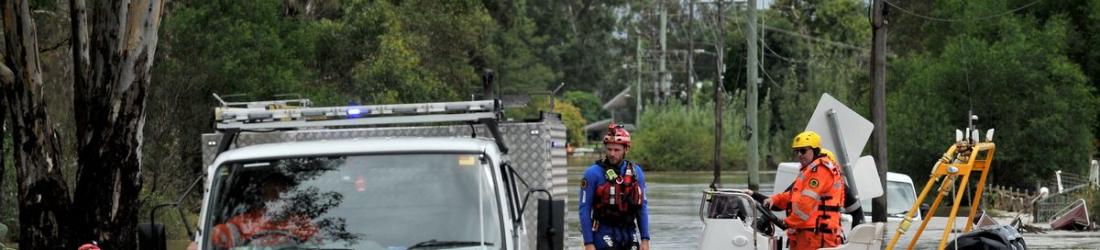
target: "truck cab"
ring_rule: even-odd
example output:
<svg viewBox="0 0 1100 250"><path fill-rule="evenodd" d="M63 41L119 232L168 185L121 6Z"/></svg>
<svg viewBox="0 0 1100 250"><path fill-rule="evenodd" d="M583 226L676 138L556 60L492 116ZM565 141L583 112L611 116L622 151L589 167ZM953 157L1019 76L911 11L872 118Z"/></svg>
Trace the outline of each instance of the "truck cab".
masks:
<svg viewBox="0 0 1100 250"><path fill-rule="evenodd" d="M203 200L193 240L198 249L531 249L561 249L565 201L553 199L553 178L539 179L541 172L549 176L556 137L540 135L540 129L554 130L561 121L551 119L545 123L497 124L500 108L498 101L463 102L312 108L287 108L276 105L256 105L251 108L219 109L217 132L204 135L204 157L208 160L203 183ZM142 249L164 249L163 226L153 222L140 226L139 244ZM546 194L538 202L537 213L527 205L531 194ZM521 148L516 151L532 157L511 157L507 143ZM398 126L409 123L433 125L423 126ZM531 186L525 178L543 186Z"/></svg>
<svg viewBox="0 0 1100 250"><path fill-rule="evenodd" d="M285 247L316 249L516 249L526 237L526 232L512 220L518 204L510 202L514 186L507 185L501 167L501 154L492 141L472 138L391 138L353 140L319 141L256 145L226 152L207 171L209 182L200 223L199 245L201 249L229 249L241 247ZM262 221L241 219L259 212L270 219ZM248 230L249 224L263 224L256 230Z"/></svg>
<svg viewBox="0 0 1100 250"><path fill-rule="evenodd" d="M892 172L887 172L887 180L885 194L887 201L887 223L894 224L900 223L901 220L916 201L917 196L913 182L910 176L903 174ZM871 203L871 199L861 199L861 204L865 217L865 221L871 221L872 208ZM923 212L914 214L914 220L921 220Z"/></svg>

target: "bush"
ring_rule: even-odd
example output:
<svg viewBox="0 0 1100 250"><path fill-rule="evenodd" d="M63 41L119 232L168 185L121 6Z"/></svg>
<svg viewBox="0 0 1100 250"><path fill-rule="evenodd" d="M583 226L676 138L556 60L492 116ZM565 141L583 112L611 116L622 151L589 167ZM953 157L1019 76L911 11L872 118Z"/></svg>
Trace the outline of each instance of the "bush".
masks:
<svg viewBox="0 0 1100 250"><path fill-rule="evenodd" d="M637 161L649 170L663 171L680 170L709 170L713 167L714 137L714 110L712 105L686 106L677 103L663 106L652 106L641 115L641 126L633 135L633 146L628 157ZM745 144L734 131L738 131L743 125L742 117L735 112L724 113L722 165L727 169L732 165L737 169L743 169L745 160ZM733 106L726 103L727 107Z"/></svg>
<svg viewBox="0 0 1100 250"><path fill-rule="evenodd" d="M588 123L582 115L579 109L571 103L561 100L555 99L553 112L561 115L563 122L567 129L567 143L576 146L583 146L585 143L585 134L582 128ZM549 100L545 97L534 97L527 103L526 107L506 110L504 115L508 118L516 120L522 120L538 118L539 112L545 111L549 110Z"/></svg>
<svg viewBox="0 0 1100 250"><path fill-rule="evenodd" d="M567 91L564 95L563 99L579 109L584 119L590 122L597 121L607 116L607 112L602 109L602 103L599 98L599 97L592 93L581 91Z"/></svg>
<svg viewBox="0 0 1100 250"><path fill-rule="evenodd" d="M1095 87L1067 54L1068 44L1063 40L1072 29L1066 20L1057 17L1042 24L1027 18L1007 18L966 27L962 32L944 40L942 47L891 62L891 79L898 81L887 97L889 169L913 176L916 182L924 181L931 165L953 141L952 130L966 126L970 111L981 118L974 123L984 135L985 129L996 128L994 141L998 145L993 165L1001 171L989 176L992 183L1025 188L1058 171L1083 172L1085 166L1081 161L1088 158L1094 145L1093 124L1097 123L1097 97ZM958 1L959 6L977 7L974 1ZM1010 30L1013 32L987 32Z"/></svg>

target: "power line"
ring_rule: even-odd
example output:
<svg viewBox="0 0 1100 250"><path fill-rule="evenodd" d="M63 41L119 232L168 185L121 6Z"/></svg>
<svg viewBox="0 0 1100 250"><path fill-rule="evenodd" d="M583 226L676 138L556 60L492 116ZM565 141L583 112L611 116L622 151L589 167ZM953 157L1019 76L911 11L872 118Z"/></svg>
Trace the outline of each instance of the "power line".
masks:
<svg viewBox="0 0 1100 250"><path fill-rule="evenodd" d="M770 47L767 43L763 43L764 45L764 49L768 52L767 55L771 55L773 57L786 61L790 63L795 63L804 64L808 63L808 60L804 59L795 59L783 56L778 53L772 49Z"/></svg>
<svg viewBox="0 0 1100 250"><path fill-rule="evenodd" d="M777 28L770 26L764 26L764 29L775 32L801 38L808 40L815 41L827 45L849 49L864 52L868 50L863 47L858 46L840 42L833 41L811 36L802 34L792 31L785 30Z"/></svg>
<svg viewBox="0 0 1100 250"><path fill-rule="evenodd" d="M805 35L798 32L783 29L772 26L764 25L760 25L764 30L786 35L793 37L802 39L819 44L836 47L863 52L869 52L869 49L861 46L840 42L825 39L808 35ZM722 25L712 25L711 23L715 21L706 17L703 18L707 20L701 23L702 28L705 30L713 30L713 28L722 28ZM716 39L713 34L705 32L701 33L702 40L707 40ZM734 17L731 21L737 24L743 24L744 21ZM742 29L741 25L734 25L739 33L745 33Z"/></svg>
<svg viewBox="0 0 1100 250"><path fill-rule="evenodd" d="M798 32L783 29L772 26L764 25L760 26L765 30L779 33L794 37L800 38L814 42L817 42L826 45L859 51L863 52L868 51L868 49L860 46L825 39L808 35L805 35ZM744 21L739 19L735 19L731 21L742 25ZM744 32L740 29L740 25L738 25L738 31L742 33Z"/></svg>
<svg viewBox="0 0 1100 250"><path fill-rule="evenodd" d="M762 73L763 72L766 78L768 79L772 86L778 88L778 82L773 79L770 75L766 69L764 69L764 65L760 65L760 69Z"/></svg>
<svg viewBox="0 0 1100 250"><path fill-rule="evenodd" d="M910 10L903 8L889 1L883 0L883 2L890 6L899 10L906 14L923 19L931 21L946 22L962 22L981 21L995 18L1003 16L1012 14L1020 10L1027 8L1036 4L1042 0L1036 0L1030 3L1008 11L996 14L970 19L945 18L929 16L920 14Z"/></svg>

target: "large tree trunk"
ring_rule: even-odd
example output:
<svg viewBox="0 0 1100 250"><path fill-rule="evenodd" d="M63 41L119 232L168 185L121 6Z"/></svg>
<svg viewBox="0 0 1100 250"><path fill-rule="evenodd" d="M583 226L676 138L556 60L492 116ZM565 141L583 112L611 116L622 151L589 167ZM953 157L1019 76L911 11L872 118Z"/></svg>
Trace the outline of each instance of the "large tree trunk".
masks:
<svg viewBox="0 0 1100 250"><path fill-rule="evenodd" d="M73 249L79 243L98 240L105 249L134 249L139 207L138 195L141 189L141 145L146 103L163 1L159 0L109 0L96 2L89 23L84 0L70 0L71 33L73 64L74 112L77 130L78 165L74 198L69 197L68 187L61 175L60 148L46 111L34 24L26 0L2 0L3 15L6 56L0 72L7 104L11 111L16 169L20 195L21 249Z"/></svg>
<svg viewBox="0 0 1100 250"><path fill-rule="evenodd" d="M4 69L0 69L1 73L11 73L3 77L7 104L11 112L12 135L15 165L18 185L21 233L20 247L27 249L72 249L63 240L68 232L67 210L70 203L68 187L61 175L60 148L45 107L44 93L47 89L42 80L38 57L37 35L27 2L4 0L3 5L3 17L6 55L4 59Z"/></svg>
<svg viewBox="0 0 1100 250"><path fill-rule="evenodd" d="M5 162L5 140L7 133L7 111L6 107L10 106L6 101L5 94L0 94L0 208L4 208L7 204L4 204L4 185L6 165ZM6 85L11 82L12 75L9 69L6 67L0 67L0 91L8 91ZM10 215L4 214L0 210L0 218L9 218ZM10 227L10 225L3 225L6 227ZM7 235L0 235L0 237L4 237Z"/></svg>
<svg viewBox="0 0 1100 250"><path fill-rule="evenodd" d="M101 245L108 249L134 249L138 214L140 206L138 196L142 186L141 169L141 150L147 92L149 87L159 24L163 1L157 0L111 1L96 1L91 14L91 37L87 31L83 0L71 0L71 7L74 67L74 92L83 94L74 95L74 108L76 115L79 165L73 210L75 217L83 220L75 224L78 232L101 241Z"/></svg>

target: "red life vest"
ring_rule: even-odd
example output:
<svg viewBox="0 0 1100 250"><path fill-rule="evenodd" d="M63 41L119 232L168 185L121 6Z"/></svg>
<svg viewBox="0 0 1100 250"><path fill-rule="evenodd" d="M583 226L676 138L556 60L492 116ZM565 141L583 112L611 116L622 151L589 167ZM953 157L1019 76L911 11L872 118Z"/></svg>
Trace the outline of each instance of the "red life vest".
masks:
<svg viewBox="0 0 1100 250"><path fill-rule="evenodd" d="M594 217L599 223L611 226L624 227L632 226L644 202L644 195L641 186L636 177L636 166L627 160L627 167L625 173L620 173L619 167L607 164L603 161L597 162L604 170L605 181L596 187L594 206Z"/></svg>
<svg viewBox="0 0 1100 250"><path fill-rule="evenodd" d="M256 209L233 217L224 223L215 225L213 229L212 240L213 245L224 248L230 248L242 246L254 237L265 233L278 232L271 237L265 237L262 242L253 242L252 246L275 246L288 240L296 240L309 241L319 230L308 218L301 216L292 216L284 221L274 221L267 217L264 209Z"/></svg>

